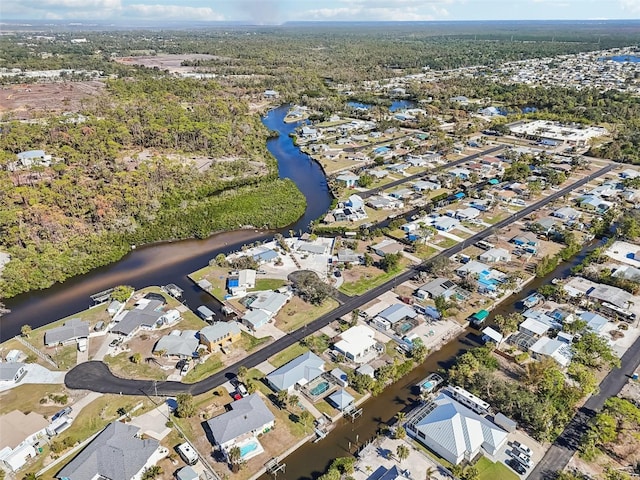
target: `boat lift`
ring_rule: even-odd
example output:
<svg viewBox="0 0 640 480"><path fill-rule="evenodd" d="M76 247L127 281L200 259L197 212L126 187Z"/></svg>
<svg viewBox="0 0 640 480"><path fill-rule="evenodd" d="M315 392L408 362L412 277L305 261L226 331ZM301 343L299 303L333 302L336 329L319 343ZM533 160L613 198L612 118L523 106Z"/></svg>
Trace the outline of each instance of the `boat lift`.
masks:
<svg viewBox="0 0 640 480"><path fill-rule="evenodd" d="M274 457L265 464L266 471L270 474L276 479L278 473L281 472L285 473L286 465L285 463L279 463L277 457Z"/></svg>
<svg viewBox="0 0 640 480"><path fill-rule="evenodd" d="M352 404L345 408L343 412L343 416L346 416L350 417L352 422L353 422L362 415L363 411L363 408L358 408L354 405Z"/></svg>
<svg viewBox="0 0 640 480"><path fill-rule="evenodd" d="M90 296L90 297L94 304L94 306L97 305L107 302L110 298L115 288L111 288L94 294Z"/></svg>

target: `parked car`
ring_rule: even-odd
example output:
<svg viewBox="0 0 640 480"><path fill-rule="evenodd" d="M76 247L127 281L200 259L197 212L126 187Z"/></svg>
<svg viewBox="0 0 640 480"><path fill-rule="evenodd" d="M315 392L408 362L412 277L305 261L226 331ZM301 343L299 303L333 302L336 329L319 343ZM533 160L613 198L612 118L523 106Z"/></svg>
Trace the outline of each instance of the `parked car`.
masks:
<svg viewBox="0 0 640 480"><path fill-rule="evenodd" d="M51 422L52 422L61 417L69 414L72 412L72 407L67 407L59 411L51 417Z"/></svg>
<svg viewBox="0 0 640 480"><path fill-rule="evenodd" d="M343 275L341 274L340 270L335 270L334 273L335 277L339 278L340 277Z"/></svg>
<svg viewBox="0 0 640 480"><path fill-rule="evenodd" d="M177 370L182 370L182 369L185 365L187 362L187 360L186 359L182 359L177 362L176 367Z"/></svg>
<svg viewBox="0 0 640 480"><path fill-rule="evenodd" d="M530 457L519 451L514 449L510 450L507 450L506 453L508 455L520 463L524 466L528 468L532 467L532 462L530 458Z"/></svg>
<svg viewBox="0 0 640 480"><path fill-rule="evenodd" d="M183 376L185 376L188 372L189 368L189 364L190 363L186 362L185 363L182 367L180 371L180 375Z"/></svg>
<svg viewBox="0 0 640 480"><path fill-rule="evenodd" d="M516 441L515 441L510 444L512 448L521 452L530 457L532 456L532 452L530 448L527 446Z"/></svg>
<svg viewBox="0 0 640 480"><path fill-rule="evenodd" d="M115 347L120 345L121 343L122 345L123 339L121 338L117 338L113 340L112 340L109 345L111 347Z"/></svg>
<svg viewBox="0 0 640 480"><path fill-rule="evenodd" d="M243 383L239 383L237 387L237 392L243 397L245 397L249 395L248 391Z"/></svg>
<svg viewBox="0 0 640 480"><path fill-rule="evenodd" d="M524 466L514 459L510 458L505 460L505 464L509 466L511 468L517 473L521 475L525 474L526 470Z"/></svg>

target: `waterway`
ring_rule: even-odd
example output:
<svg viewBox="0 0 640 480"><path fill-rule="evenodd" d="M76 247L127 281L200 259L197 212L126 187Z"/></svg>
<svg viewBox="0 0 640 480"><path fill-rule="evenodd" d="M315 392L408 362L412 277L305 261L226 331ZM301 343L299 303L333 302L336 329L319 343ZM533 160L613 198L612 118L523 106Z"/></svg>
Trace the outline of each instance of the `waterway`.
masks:
<svg viewBox="0 0 640 480"><path fill-rule="evenodd" d="M353 422L347 419L341 419L335 429L326 437L318 443L308 443L283 460L286 465L286 472L277 474L279 480L308 480L315 479L324 472L333 459L355 453L357 448L374 437L379 429L385 425L392 423L397 412L403 411L407 412L416 406L418 401L417 392L414 386L431 372L449 368L457 356L480 344L479 332L470 327L446 344L439 350L428 356L424 362L409 374L387 388L379 395L362 404L363 412L362 416ZM491 323L494 315L511 313L519 307L521 302L533 291L541 286L549 283L556 278L560 279L568 277L572 268L581 263L587 253L597 246L597 242L590 242L570 261L561 263L556 269L544 278L536 278L520 292L511 296L491 312L491 316L484 326ZM267 475L263 475L259 480L273 480Z"/></svg>
<svg viewBox="0 0 640 480"><path fill-rule="evenodd" d="M188 274L204 266L219 253L226 253L240 249L243 244L271 237L274 232L251 230L242 230L217 234L204 240L188 240L147 245L134 250L118 262L96 269L84 275L77 276L45 290L29 292L7 300L6 305L12 311L0 319L0 342L19 334L22 325L27 324L36 328L81 311L90 306L90 295L117 285L125 284L140 288L151 285L163 285L174 283L184 289L184 301L193 308L204 304L216 309L213 299L187 279ZM271 130L277 131L280 135L267 140L267 149L277 158L280 178L292 178L307 200L307 208L303 216L293 225L282 230L306 231L309 223L327 210L332 200L324 175L319 165L295 146L289 135L297 125L282 122L289 106L282 106L269 112L263 119L263 123Z"/></svg>
<svg viewBox="0 0 640 480"><path fill-rule="evenodd" d="M618 56L604 57L603 57L598 60L606 61L608 60L620 63L628 62L633 63L640 63L640 56L634 55L616 55Z"/></svg>

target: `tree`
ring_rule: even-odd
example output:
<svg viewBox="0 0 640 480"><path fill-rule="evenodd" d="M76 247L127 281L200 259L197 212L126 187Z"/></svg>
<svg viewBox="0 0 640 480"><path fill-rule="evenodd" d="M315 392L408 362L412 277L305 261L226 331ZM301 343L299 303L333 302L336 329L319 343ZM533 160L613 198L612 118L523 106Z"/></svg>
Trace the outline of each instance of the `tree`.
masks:
<svg viewBox="0 0 640 480"><path fill-rule="evenodd" d="M428 467L425 472L425 480L433 480L437 471L434 467Z"/></svg>
<svg viewBox="0 0 640 480"><path fill-rule="evenodd" d="M395 430L394 434L394 438L397 439L404 439L406 436L406 431L403 426L398 426Z"/></svg>
<svg viewBox="0 0 640 480"><path fill-rule="evenodd" d="M500 315L496 315L495 320L496 325L499 327L501 332L505 337L512 333L517 331L520 323L524 321L524 317L520 313L514 312L506 316Z"/></svg>
<svg viewBox="0 0 640 480"><path fill-rule="evenodd" d="M449 308L449 304L444 296L440 295L434 298L435 307L437 310L443 317L446 316L447 310Z"/></svg>
<svg viewBox="0 0 640 480"><path fill-rule="evenodd" d="M464 469L464 470L460 478L463 480L477 480L479 477L479 472L476 466L471 465Z"/></svg>
<svg viewBox="0 0 640 480"><path fill-rule="evenodd" d="M306 428L307 425L313 421L313 415L306 409L302 411L298 417L299 422L303 424Z"/></svg>
<svg viewBox="0 0 640 480"><path fill-rule="evenodd" d="M176 399L177 403L176 415L180 418L189 418L194 416L196 412L196 408L193 399L192 395L187 393L182 393L177 395Z"/></svg>
<svg viewBox="0 0 640 480"><path fill-rule="evenodd" d="M426 357L428 353L428 349L420 339L416 339L413 343L413 346L411 350L411 357L418 363L422 363Z"/></svg>
<svg viewBox="0 0 640 480"><path fill-rule="evenodd" d="M299 398L297 395L293 394L291 396L290 394L287 400L287 404L289 407L293 407L297 406L299 402Z"/></svg>
<svg viewBox="0 0 640 480"><path fill-rule="evenodd" d="M122 303L126 302L134 291L134 287L123 285L115 287L111 295L111 299Z"/></svg>
<svg viewBox="0 0 640 480"><path fill-rule="evenodd" d="M26 324L21 327L21 335L24 337L29 338L30 335L32 331L31 325Z"/></svg>
<svg viewBox="0 0 640 480"><path fill-rule="evenodd" d="M240 366L238 369L237 376L240 381L245 382L247 378L248 371L247 367L244 366Z"/></svg>
<svg viewBox="0 0 640 480"><path fill-rule="evenodd" d="M611 368L619 366L620 360L614 353L606 339L593 332L585 332L577 343L573 344L574 354L573 360L586 366L599 369L606 364Z"/></svg>
<svg viewBox="0 0 640 480"><path fill-rule="evenodd" d="M152 480L159 476L163 473L163 471L161 467L157 465L154 465L149 467L144 470L142 476L142 480Z"/></svg>
<svg viewBox="0 0 640 480"><path fill-rule="evenodd" d="M364 265L368 267L373 265L374 261L372 256L368 253L364 253L364 255L363 259Z"/></svg>
<svg viewBox="0 0 640 480"><path fill-rule="evenodd" d="M222 252L215 257L215 264L220 267L227 267L228 265L228 263L226 257Z"/></svg>
<svg viewBox="0 0 640 480"><path fill-rule="evenodd" d="M140 352L136 352L130 357L130 361L135 364L140 364L142 360L142 356Z"/></svg>
<svg viewBox="0 0 640 480"><path fill-rule="evenodd" d="M370 174L366 173L364 173L359 176L358 183L359 186L365 188L369 188L373 182L373 178Z"/></svg>
<svg viewBox="0 0 640 480"><path fill-rule="evenodd" d="M381 261L381 268L386 272L391 272L397 270L400 264L400 261L402 257L402 253L398 252L399 253L389 253L385 254L385 255Z"/></svg>
<svg viewBox="0 0 640 480"><path fill-rule="evenodd" d="M288 402L289 396L288 391L286 390L280 390L277 394L277 401L280 408L282 409L286 408Z"/></svg>
<svg viewBox="0 0 640 480"><path fill-rule="evenodd" d="M231 464L237 464L241 459L241 452L240 448L241 447L235 446L228 450L228 459Z"/></svg>
<svg viewBox="0 0 640 480"><path fill-rule="evenodd" d="M246 386L248 393L252 394L256 392L257 390L257 383L255 379L248 379L246 382Z"/></svg>
<svg viewBox="0 0 640 480"><path fill-rule="evenodd" d="M400 444L399 446L398 444L396 451L396 455L401 463L408 458L410 452L409 448L405 445L404 444Z"/></svg>

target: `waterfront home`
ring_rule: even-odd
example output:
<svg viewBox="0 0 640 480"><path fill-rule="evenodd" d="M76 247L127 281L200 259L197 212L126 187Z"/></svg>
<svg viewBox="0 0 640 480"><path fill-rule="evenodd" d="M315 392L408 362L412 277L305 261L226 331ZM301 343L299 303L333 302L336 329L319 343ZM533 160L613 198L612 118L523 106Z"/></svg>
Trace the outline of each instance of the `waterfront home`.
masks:
<svg viewBox="0 0 640 480"><path fill-rule="evenodd" d="M242 269L230 275L227 280L227 289L232 296L237 296L246 294L247 290L250 289L255 288L257 270L247 269Z"/></svg>
<svg viewBox="0 0 640 480"><path fill-rule="evenodd" d="M55 475L57 479L64 480L91 480L96 478L126 480L139 480L145 470L154 465L169 452L161 447L158 441L152 438L140 438L139 428L132 425L119 422L112 422Z"/></svg>
<svg viewBox="0 0 640 480"><path fill-rule="evenodd" d="M375 369L370 365L366 363L361 365L355 370L358 374L362 375L366 375L373 379L375 379Z"/></svg>
<svg viewBox="0 0 640 480"><path fill-rule="evenodd" d="M163 309L166 304L165 298L160 295L151 293L136 302L133 309L122 312L113 319L118 323L110 331L126 336L131 336L136 333L139 329L151 329L159 323L164 323L161 319L165 313Z"/></svg>
<svg viewBox="0 0 640 480"><path fill-rule="evenodd" d="M370 248L373 252L379 256L383 257L387 254L395 254L403 251L403 245L396 241L391 239L386 239L376 244L371 246Z"/></svg>
<svg viewBox="0 0 640 480"><path fill-rule="evenodd" d="M89 334L89 323L78 318L72 318L64 323L62 326L53 328L49 330L45 331L44 342L48 347L60 344L65 344L76 341L82 338L87 338Z"/></svg>
<svg viewBox="0 0 640 480"><path fill-rule="evenodd" d="M0 417L0 461L5 467L14 472L21 468L29 459L36 456L36 448L46 445L47 441L46 429L49 423L43 416L37 413L33 412L26 414L18 410L14 410L1 416Z"/></svg>
<svg viewBox="0 0 640 480"><path fill-rule="evenodd" d="M245 460L264 451L258 441L258 437L270 431L275 426L275 417L259 395L256 393L235 401L229 405L230 410L222 414L207 420L206 424L211 433L214 446L228 459L230 450L238 445L241 451L241 460Z"/></svg>
<svg viewBox="0 0 640 480"><path fill-rule="evenodd" d="M192 330L186 330L182 331L178 330L174 330L168 335L161 337L157 342L153 349L153 354L160 354L173 357L182 358L191 358L196 356L196 352L200 343L196 335L198 331Z"/></svg>
<svg viewBox="0 0 640 480"><path fill-rule="evenodd" d="M278 313L291 298L291 293L283 293L267 290L265 291L252 292L243 299L243 302L248 309L255 310L262 310L269 314L272 317Z"/></svg>
<svg viewBox="0 0 640 480"><path fill-rule="evenodd" d="M241 339L241 331L236 322L232 321L230 322L217 322L204 328L199 331L199 335L200 343L206 346L210 353L229 346Z"/></svg>
<svg viewBox="0 0 640 480"><path fill-rule="evenodd" d="M501 333L494 329L490 327L485 327L482 331L482 341L486 343L490 343L491 342L497 345L501 344L504 339L504 337Z"/></svg>
<svg viewBox="0 0 640 480"><path fill-rule="evenodd" d="M328 402L336 407L338 410L343 411L354 403L355 399L352 395L347 392L344 388L341 388L335 392L327 397Z"/></svg>
<svg viewBox="0 0 640 480"><path fill-rule="evenodd" d="M507 441L507 432L461 403L452 397L449 389L443 389L435 399L422 405L410 413L406 425L406 430L409 435L452 464L458 465L464 461L471 461L484 450L488 455L496 455Z"/></svg>
<svg viewBox="0 0 640 480"><path fill-rule="evenodd" d="M292 393L296 388L296 386L301 387L318 377L324 373L324 361L313 352L309 351L297 357L281 367L272 372L266 376L266 381L270 388L277 392L284 390Z"/></svg>
<svg viewBox="0 0 640 480"><path fill-rule="evenodd" d="M419 287L415 294L416 297L420 299L431 298L435 298L441 296L447 299L455 295L457 288L456 284L449 279L444 277L439 277Z"/></svg>
<svg viewBox="0 0 640 480"><path fill-rule="evenodd" d="M479 259L480 261L488 263L505 262L510 262L512 258L511 254L507 250L503 248L492 248L480 254Z"/></svg>
<svg viewBox="0 0 640 480"><path fill-rule="evenodd" d="M300 132L301 137L306 140L315 140L319 138L319 133L317 129L307 126L303 126Z"/></svg>
<svg viewBox="0 0 640 480"><path fill-rule="evenodd" d="M343 184L348 188L354 188L357 184L358 179L359 181L359 176L350 172L346 172L341 174L336 177L336 181Z"/></svg>
<svg viewBox="0 0 640 480"><path fill-rule="evenodd" d="M339 340L333 345L333 349L340 354L344 355L346 359L356 363L361 363L370 360L368 353L375 350L376 343L374 331L369 327L362 325L356 325L338 335Z"/></svg>
<svg viewBox="0 0 640 480"><path fill-rule="evenodd" d="M362 198L358 195L356 194L352 194L354 195L350 195L347 202L345 202L345 206L346 206L353 209L360 210L364 209L364 202Z"/></svg>
<svg viewBox="0 0 640 480"><path fill-rule="evenodd" d="M619 278L636 282L640 282L640 269L630 265L622 265L615 268L611 276L615 278Z"/></svg>
<svg viewBox="0 0 640 480"><path fill-rule="evenodd" d="M534 338L539 338L547 333L551 328L549 324L540 321L533 318L526 318L519 326L519 331L524 334Z"/></svg>
<svg viewBox="0 0 640 480"><path fill-rule="evenodd" d="M591 330L596 333L602 333L603 328L607 325L608 319L596 313L590 312L584 312L579 315L580 319L587 323L587 328Z"/></svg>
<svg viewBox="0 0 640 480"><path fill-rule="evenodd" d="M252 255L253 260L255 260L259 264L268 263L272 262L278 258L278 253L271 249L264 247L259 247Z"/></svg>
<svg viewBox="0 0 640 480"><path fill-rule="evenodd" d="M484 263L473 260L456 269L456 274L462 278L473 277L477 278L478 286L478 292L481 293L494 294L497 290L498 285L503 282L506 277L506 275L491 268Z"/></svg>

